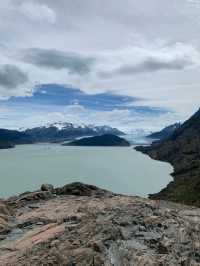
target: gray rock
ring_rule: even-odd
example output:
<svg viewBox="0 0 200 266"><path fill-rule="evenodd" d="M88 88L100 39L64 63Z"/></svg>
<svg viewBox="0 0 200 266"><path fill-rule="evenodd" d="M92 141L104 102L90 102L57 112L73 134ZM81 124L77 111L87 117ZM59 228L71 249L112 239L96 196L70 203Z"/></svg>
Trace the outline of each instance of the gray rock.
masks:
<svg viewBox="0 0 200 266"><path fill-rule="evenodd" d="M94 196L99 197L103 196L103 197L107 196L111 195L110 196L114 195L114 194L108 191L104 190L92 185L85 184L78 182L73 182L75 183L68 184L60 188L56 188L54 192L58 195L68 195L85 196Z"/></svg>
<svg viewBox="0 0 200 266"><path fill-rule="evenodd" d="M118 266L154 266L158 265L179 266L200 266L200 221L199 210L180 205L172 206L167 202L161 205L158 211L152 211L153 202L147 199L113 194L93 186L78 183L74 183L55 190L60 195L54 195L49 191L39 191L22 195L15 199L15 204L11 226L11 230L5 239L0 232L0 265L16 265L21 266L30 265L34 266L41 265L69 265ZM2 220L2 226L7 226L7 221ZM2 212L6 213L5 206L2 206Z"/></svg>
<svg viewBox="0 0 200 266"><path fill-rule="evenodd" d="M42 200L47 200L53 197L52 193L49 191L35 191L37 192L33 192L25 195L19 198L16 202L16 203L23 202L34 202Z"/></svg>
<svg viewBox="0 0 200 266"><path fill-rule="evenodd" d="M48 191L52 193L54 193L54 189L53 185L49 184L42 184L41 189L43 191Z"/></svg>

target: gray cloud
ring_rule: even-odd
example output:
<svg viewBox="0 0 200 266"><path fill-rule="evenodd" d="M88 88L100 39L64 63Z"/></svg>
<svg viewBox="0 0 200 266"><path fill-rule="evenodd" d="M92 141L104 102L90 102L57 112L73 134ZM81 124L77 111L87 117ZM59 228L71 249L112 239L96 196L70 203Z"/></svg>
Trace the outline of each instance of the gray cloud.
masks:
<svg viewBox="0 0 200 266"><path fill-rule="evenodd" d="M126 0L122 1L110 0L77 0L73 1L69 0L8 0L0 2L0 19L4 22L0 24L0 34L3 45L0 45L0 58L1 64L8 64L15 65L29 73L29 83L11 90L0 84L0 97L21 96L27 95L27 88L33 88L35 83L68 83L89 93L109 91L137 97L147 97L152 106L166 106L184 115L193 113L199 104L198 100L200 96L199 83L200 53L200 41L198 35L200 29L199 0L174 0L168 1L154 0L148 1ZM22 55L24 62L15 57L21 50L28 49ZM103 78L98 75L102 71L109 79ZM95 60L87 57L81 55L94 55ZM189 67L191 62L198 67ZM182 47L175 47L177 43L181 43ZM143 78L141 74L151 73ZM32 47L38 47L34 52ZM67 51L74 51L73 55ZM77 73L77 75L70 75L70 73ZM12 83L8 78L7 82Z"/></svg>
<svg viewBox="0 0 200 266"><path fill-rule="evenodd" d="M192 62L182 59L181 60L179 59L167 62L165 61L161 61L151 58L153 59L148 59L142 63L137 65L132 66L130 65L124 66L115 71L115 74L126 75L136 74L143 73L154 72L162 70L181 70L187 67L192 65Z"/></svg>
<svg viewBox="0 0 200 266"><path fill-rule="evenodd" d="M70 74L77 74L82 75L87 74L89 73L94 62L94 58L90 57L86 57L81 55L77 53L69 52L64 52L52 49L47 50L45 49L34 48L24 51L23 54L22 59L26 62L27 62L40 67L50 68L58 70L61 69L68 69Z"/></svg>
<svg viewBox="0 0 200 266"><path fill-rule="evenodd" d="M185 59L183 55L183 58L177 58L175 57L170 60L166 60L165 58L160 58L158 59L154 57L148 58L138 63L132 63L134 64L129 63L129 64L125 63L121 66L111 71L100 71L99 75L103 78L110 78L115 76L124 75L133 75L145 73L151 73L164 70L168 71L171 70L183 70L188 67L195 65L195 62L191 59L193 58Z"/></svg>
<svg viewBox="0 0 200 266"><path fill-rule="evenodd" d="M0 68L0 86L7 89L14 89L21 85L22 85L28 81L28 75L23 72L17 67L13 65L5 64L7 65L1 65Z"/></svg>

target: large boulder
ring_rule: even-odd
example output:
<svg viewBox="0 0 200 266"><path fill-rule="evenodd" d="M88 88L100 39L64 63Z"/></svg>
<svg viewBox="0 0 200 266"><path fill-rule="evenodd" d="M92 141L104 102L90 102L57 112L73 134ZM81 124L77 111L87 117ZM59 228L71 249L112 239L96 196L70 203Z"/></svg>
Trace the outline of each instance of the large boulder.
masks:
<svg viewBox="0 0 200 266"><path fill-rule="evenodd" d="M79 182L73 182L75 183L68 184L60 188L56 188L55 191L57 195L68 195L85 196L99 196L112 195L114 194L110 192L99 188L95 186L91 185L84 184Z"/></svg>

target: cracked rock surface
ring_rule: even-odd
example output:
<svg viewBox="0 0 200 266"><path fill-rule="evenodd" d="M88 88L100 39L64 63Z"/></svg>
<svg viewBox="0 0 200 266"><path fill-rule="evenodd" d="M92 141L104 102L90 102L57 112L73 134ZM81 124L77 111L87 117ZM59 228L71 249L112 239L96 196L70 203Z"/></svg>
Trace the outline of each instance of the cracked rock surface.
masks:
<svg viewBox="0 0 200 266"><path fill-rule="evenodd" d="M47 189L35 192L28 192L22 195L3 201L0 205L0 265L17 266L38 265L93 266L112 266L136 266L157 266L200 265L200 209L161 201L159 206L155 201L141 198L114 194L96 187L79 183L74 183L58 189L46 186Z"/></svg>

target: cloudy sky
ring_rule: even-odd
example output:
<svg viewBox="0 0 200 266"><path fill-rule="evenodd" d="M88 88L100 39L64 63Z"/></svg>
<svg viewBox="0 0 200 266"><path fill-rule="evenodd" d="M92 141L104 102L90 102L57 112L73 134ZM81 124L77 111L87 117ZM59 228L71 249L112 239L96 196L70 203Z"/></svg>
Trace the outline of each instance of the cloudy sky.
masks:
<svg viewBox="0 0 200 266"><path fill-rule="evenodd" d="M153 130L177 121L181 121L187 118L199 108L200 90L200 0L125 0L121 1L109 0L8 0L0 2L0 127L29 127L56 121L64 121L78 123L108 124L126 130L132 130L140 128Z"/></svg>

